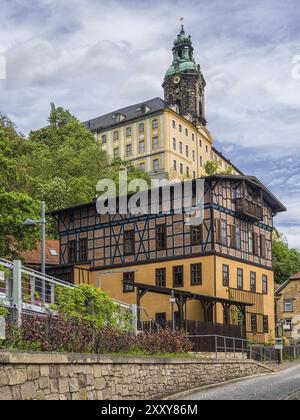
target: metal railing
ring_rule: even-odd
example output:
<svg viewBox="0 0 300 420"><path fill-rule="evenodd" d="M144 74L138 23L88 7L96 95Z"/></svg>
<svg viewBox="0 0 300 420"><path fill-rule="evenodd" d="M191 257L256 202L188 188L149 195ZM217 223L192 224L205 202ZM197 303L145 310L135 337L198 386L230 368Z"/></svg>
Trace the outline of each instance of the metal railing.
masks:
<svg viewBox="0 0 300 420"><path fill-rule="evenodd" d="M28 268L22 265L21 261L17 260L12 262L4 259L0 259L0 304L4 306L10 310L12 320L17 326L21 326L22 320L22 314L42 315L50 311L53 305L57 303L57 289L62 287L73 289L78 286L73 285L64 281ZM137 309L136 305L131 305L115 300L112 301L119 306L122 311L128 311L131 317L133 329L137 334Z"/></svg>
<svg viewBox="0 0 300 420"><path fill-rule="evenodd" d="M218 335L189 335L188 337L191 341L193 345L193 351L201 353L215 353L216 357L221 353L225 354L225 358L239 357L242 355L246 355L249 359L253 359L259 361L263 363L272 362L272 351L264 346L256 346L248 340L239 338L222 336Z"/></svg>

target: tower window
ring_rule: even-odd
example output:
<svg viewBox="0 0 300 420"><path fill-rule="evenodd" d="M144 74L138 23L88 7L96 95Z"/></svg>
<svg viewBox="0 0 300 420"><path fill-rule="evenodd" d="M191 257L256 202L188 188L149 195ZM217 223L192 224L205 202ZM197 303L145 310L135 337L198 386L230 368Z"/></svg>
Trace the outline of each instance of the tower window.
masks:
<svg viewBox="0 0 300 420"><path fill-rule="evenodd" d="M195 141L195 136L196 135L192 134L192 141Z"/></svg>
<svg viewBox="0 0 300 420"><path fill-rule="evenodd" d="M189 157L189 148L190 147L186 146L186 157Z"/></svg>
<svg viewBox="0 0 300 420"><path fill-rule="evenodd" d="M176 123L174 119L172 122L173 129L174 128L175 130L176 126Z"/></svg>
<svg viewBox="0 0 300 420"><path fill-rule="evenodd" d="M188 130L189 129L185 129L185 133L187 137L189 135Z"/></svg>
<svg viewBox="0 0 300 420"><path fill-rule="evenodd" d="M193 149L193 160L195 163L195 151Z"/></svg>
<svg viewBox="0 0 300 420"><path fill-rule="evenodd" d="M177 139L173 138L173 150L176 150L176 140Z"/></svg>
<svg viewBox="0 0 300 420"><path fill-rule="evenodd" d="M182 125L180 123L179 128L179 130L182 134Z"/></svg>

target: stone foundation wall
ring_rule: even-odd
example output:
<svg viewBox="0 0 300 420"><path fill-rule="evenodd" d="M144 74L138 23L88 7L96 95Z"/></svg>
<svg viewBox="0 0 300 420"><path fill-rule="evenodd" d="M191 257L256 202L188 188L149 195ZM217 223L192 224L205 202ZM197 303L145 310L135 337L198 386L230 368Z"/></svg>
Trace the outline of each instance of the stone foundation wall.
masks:
<svg viewBox="0 0 300 420"><path fill-rule="evenodd" d="M270 373L271 369L254 361L234 360L220 360L174 359L122 357L110 357L91 355L56 354L34 353L22 353L0 352L0 400L116 400L159 399L175 393L202 386L257 374Z"/></svg>

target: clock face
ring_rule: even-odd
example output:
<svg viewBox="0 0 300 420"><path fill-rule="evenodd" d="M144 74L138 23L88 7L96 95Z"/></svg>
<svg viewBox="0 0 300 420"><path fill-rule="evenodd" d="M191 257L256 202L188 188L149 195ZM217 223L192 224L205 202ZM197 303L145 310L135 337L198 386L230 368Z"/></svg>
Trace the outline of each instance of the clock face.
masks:
<svg viewBox="0 0 300 420"><path fill-rule="evenodd" d="M174 82L174 84L179 84L181 80L182 79L178 76L175 76L173 80Z"/></svg>

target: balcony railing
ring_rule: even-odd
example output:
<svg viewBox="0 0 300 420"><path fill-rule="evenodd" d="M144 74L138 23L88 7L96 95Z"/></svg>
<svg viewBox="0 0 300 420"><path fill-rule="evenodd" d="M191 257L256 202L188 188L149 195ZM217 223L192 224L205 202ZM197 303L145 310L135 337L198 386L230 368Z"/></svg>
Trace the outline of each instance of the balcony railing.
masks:
<svg viewBox="0 0 300 420"><path fill-rule="evenodd" d="M238 198L236 201L236 212L240 214L240 216L242 216L248 219L255 221L262 221L263 219L263 207L260 205L256 203L252 202L246 198Z"/></svg>

